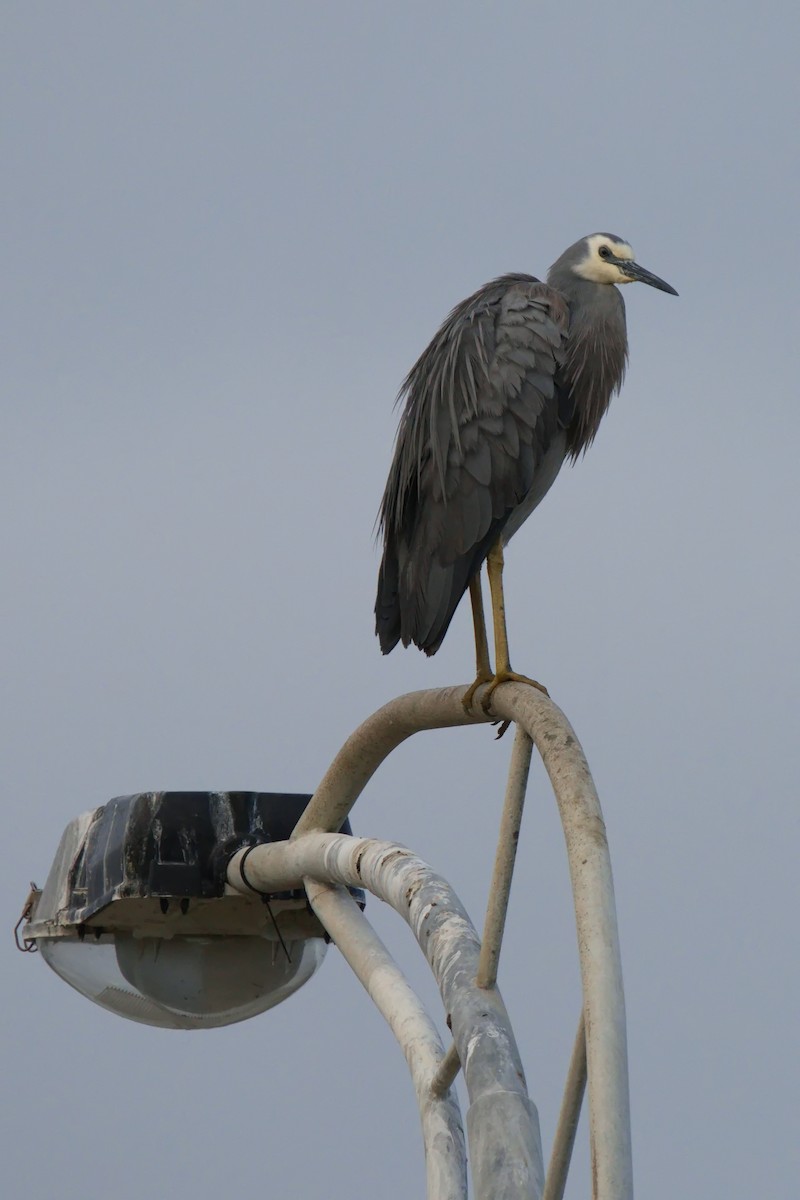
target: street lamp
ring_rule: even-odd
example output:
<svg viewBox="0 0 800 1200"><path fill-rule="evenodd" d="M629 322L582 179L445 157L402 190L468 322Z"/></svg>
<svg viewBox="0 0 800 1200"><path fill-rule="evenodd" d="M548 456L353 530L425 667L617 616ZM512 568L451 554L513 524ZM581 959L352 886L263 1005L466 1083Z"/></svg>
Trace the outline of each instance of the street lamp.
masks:
<svg viewBox="0 0 800 1200"><path fill-rule="evenodd" d="M467 1188L464 1132L453 1080L461 1068L469 1100L467 1131L476 1200L556 1200L562 1196L586 1084L594 1200L632 1200L632 1183L625 1013L611 865L602 812L584 753L565 716L544 693L520 683L507 683L493 695L491 713L464 712L462 687L411 693L383 705L346 740L312 796L259 793L148 793L120 798L70 822L43 891L33 888L17 927L20 949L37 949L64 979L99 1004L131 1019L168 1028L199 1028L233 1023L265 1010L296 991L319 967L329 935L390 1026L407 1059L422 1121L429 1200L465 1200ZM497 969L531 756L535 745L550 778L562 822L572 885L583 990L580 1018L546 1179L537 1111L529 1097L516 1042L497 984ZM449 884L405 846L352 836L346 816L376 770L392 751L417 732L485 722L495 718L517 724L482 940ZM452 1040L447 1048L427 1011L363 914L364 888L392 908L408 923L436 979Z"/></svg>
<svg viewBox="0 0 800 1200"><path fill-rule="evenodd" d="M287 839L311 797L305 794L237 792L152 792L120 797L69 822L43 889L33 889L26 906L25 947L39 950L44 960L61 978L97 1004L131 1020L166 1028L193 1029L228 1025L259 1014L290 996L316 972L326 954L326 933L310 909L302 887L273 893L232 894L225 881L227 862L237 851ZM363 908L364 892L352 890Z"/></svg>

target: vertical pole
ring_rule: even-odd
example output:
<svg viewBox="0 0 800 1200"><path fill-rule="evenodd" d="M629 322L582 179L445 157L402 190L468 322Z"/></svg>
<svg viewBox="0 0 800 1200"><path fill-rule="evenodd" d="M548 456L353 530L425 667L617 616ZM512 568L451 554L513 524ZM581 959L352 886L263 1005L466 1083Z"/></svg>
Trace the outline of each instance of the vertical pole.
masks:
<svg viewBox="0 0 800 1200"><path fill-rule="evenodd" d="M490 888L477 973L476 983L479 988L490 988L495 986L512 879L532 751L532 743L525 730L518 726L513 746L493 872ZM448 1089L457 1075L460 1065L454 1042L449 1048L432 1083L433 1093L441 1095Z"/></svg>
<svg viewBox="0 0 800 1200"><path fill-rule="evenodd" d="M486 913L476 982L480 988L489 988L495 985L519 836L532 752L532 742L526 731L518 726L515 734L493 872Z"/></svg>
<svg viewBox="0 0 800 1200"><path fill-rule="evenodd" d="M582 1012L580 1019L569 1066L559 1118L546 1177L542 1200L563 1200L567 1176L575 1140L587 1078L587 1068L585 1024Z"/></svg>

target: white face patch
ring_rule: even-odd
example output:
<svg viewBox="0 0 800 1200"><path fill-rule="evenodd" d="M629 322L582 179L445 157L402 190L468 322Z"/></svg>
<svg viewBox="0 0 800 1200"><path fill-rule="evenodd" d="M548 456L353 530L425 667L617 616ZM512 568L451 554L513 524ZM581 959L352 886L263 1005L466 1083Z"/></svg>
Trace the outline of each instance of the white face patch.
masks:
<svg viewBox="0 0 800 1200"><path fill-rule="evenodd" d="M605 284L624 284L632 281L624 276L618 266L604 260L599 251L606 246L615 258L633 261L634 253L630 245L598 232L586 238L587 253L583 260L574 267L575 274L593 282Z"/></svg>

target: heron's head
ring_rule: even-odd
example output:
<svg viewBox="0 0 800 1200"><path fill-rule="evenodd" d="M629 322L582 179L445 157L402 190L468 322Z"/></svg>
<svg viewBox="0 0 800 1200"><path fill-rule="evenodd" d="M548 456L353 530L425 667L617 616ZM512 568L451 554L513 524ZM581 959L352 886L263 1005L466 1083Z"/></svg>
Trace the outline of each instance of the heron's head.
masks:
<svg viewBox="0 0 800 1200"><path fill-rule="evenodd" d="M642 282L673 295L678 294L669 284L642 267L635 261L633 251L629 244L614 235L606 233L595 233L582 239L567 250L553 267L551 273L566 269L580 278L599 284L619 285L634 282Z"/></svg>

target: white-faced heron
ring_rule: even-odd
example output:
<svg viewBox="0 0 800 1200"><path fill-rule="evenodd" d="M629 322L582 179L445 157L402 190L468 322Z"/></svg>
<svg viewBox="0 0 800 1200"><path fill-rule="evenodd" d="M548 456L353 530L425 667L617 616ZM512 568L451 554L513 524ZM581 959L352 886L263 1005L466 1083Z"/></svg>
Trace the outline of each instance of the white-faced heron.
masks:
<svg viewBox="0 0 800 1200"><path fill-rule="evenodd" d="M462 595L469 587L473 609L477 663L476 680L463 699L468 708L480 683L490 683L483 704L497 685L508 680L537 683L510 670L502 584L503 548L549 490L566 458L573 460L592 443L613 394L621 387L628 354L624 300L615 285L639 281L677 296L672 287L637 264L629 244L614 235L598 232L575 243L551 266L546 284L527 274L509 274L490 282L454 308L406 378L399 395L406 400L379 517L384 543L375 610L377 632L383 653L389 653L399 641L413 643L430 655L438 651ZM479 576L485 559L491 592L496 671L491 671Z"/></svg>

